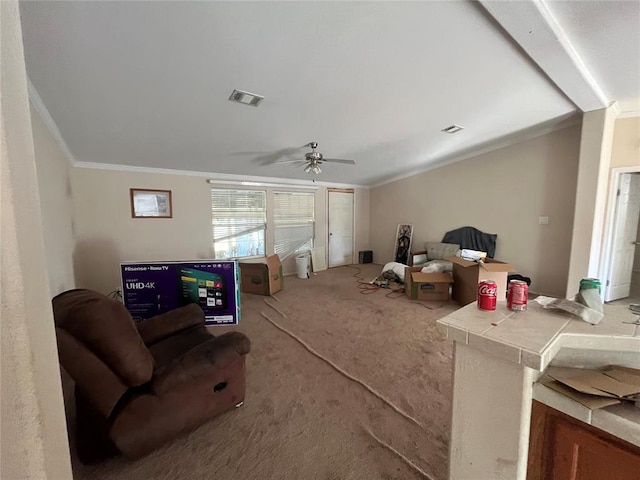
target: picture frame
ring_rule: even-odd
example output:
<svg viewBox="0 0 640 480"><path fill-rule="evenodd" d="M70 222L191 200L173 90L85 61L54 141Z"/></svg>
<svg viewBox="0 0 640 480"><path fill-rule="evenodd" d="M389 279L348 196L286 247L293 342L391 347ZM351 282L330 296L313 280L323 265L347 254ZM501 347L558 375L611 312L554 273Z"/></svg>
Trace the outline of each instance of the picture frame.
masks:
<svg viewBox="0 0 640 480"><path fill-rule="evenodd" d="M171 190L158 190L152 189L130 188L131 212L132 218L172 218L173 214L172 207L172 195Z"/></svg>
<svg viewBox="0 0 640 480"><path fill-rule="evenodd" d="M412 224L399 224L397 228L396 239L394 248L393 261L401 264L408 265L410 251L411 247L413 228Z"/></svg>

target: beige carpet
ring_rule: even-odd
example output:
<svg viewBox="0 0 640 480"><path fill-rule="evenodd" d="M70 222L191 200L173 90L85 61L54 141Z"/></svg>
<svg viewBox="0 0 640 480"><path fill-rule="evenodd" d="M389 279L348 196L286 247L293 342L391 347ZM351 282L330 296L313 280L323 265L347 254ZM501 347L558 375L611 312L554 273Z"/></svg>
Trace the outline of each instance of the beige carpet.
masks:
<svg viewBox="0 0 640 480"><path fill-rule="evenodd" d="M354 267L339 267L320 273L307 280L286 276L284 289L273 298L245 294L242 299L242 318L238 329L251 337L252 351L248 358L247 392L244 406L214 419L190 434L135 462L118 457L96 466L84 466L73 460L75 479L310 479L327 480L350 479L446 479L451 387L451 343L442 339L434 321L457 308L454 304L430 304L432 310L405 297L389 298L387 289L364 296L358 288ZM391 406L357 382L348 378L270 322L264 315L295 335L338 368L362 382L390 402ZM361 265L362 277L369 280L380 273L380 265ZM212 327L215 332L221 333L231 328Z"/></svg>

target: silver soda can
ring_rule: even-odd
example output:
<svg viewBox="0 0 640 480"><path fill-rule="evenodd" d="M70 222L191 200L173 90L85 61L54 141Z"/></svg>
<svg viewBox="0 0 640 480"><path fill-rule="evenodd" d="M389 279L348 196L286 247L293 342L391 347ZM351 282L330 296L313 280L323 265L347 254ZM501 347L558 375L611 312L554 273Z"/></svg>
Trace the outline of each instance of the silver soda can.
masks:
<svg viewBox="0 0 640 480"><path fill-rule="evenodd" d="M514 311L523 311L527 309L528 295L528 286L525 281L517 280L510 280L509 285L507 299L507 309Z"/></svg>

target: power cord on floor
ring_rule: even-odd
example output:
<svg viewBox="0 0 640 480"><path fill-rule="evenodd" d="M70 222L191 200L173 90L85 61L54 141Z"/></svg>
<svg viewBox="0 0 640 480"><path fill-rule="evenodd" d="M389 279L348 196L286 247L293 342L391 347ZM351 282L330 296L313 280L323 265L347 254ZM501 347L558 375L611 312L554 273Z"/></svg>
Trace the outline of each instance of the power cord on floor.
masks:
<svg viewBox="0 0 640 480"><path fill-rule="evenodd" d="M381 287L372 283L364 281L361 275L361 269L353 265L345 265L349 268L357 270L352 276L357 279L357 287L361 290L360 294L369 295L377 292Z"/></svg>
<svg viewBox="0 0 640 480"><path fill-rule="evenodd" d="M346 266L357 271L352 276L356 278L357 282L357 286L361 291L360 293L364 295L369 295L375 293L383 287L377 285L369 282L364 281L361 275L361 270L358 266L350 265ZM392 290L384 295L386 298L395 299L403 297L405 293L404 287L396 288L388 287ZM418 304L429 310L433 310L441 308L442 304L434 306L427 305L423 303L415 301L411 301L410 303Z"/></svg>
<svg viewBox="0 0 640 480"><path fill-rule="evenodd" d="M428 309L429 310L433 310L437 309L442 308L443 305L442 304L434 306L430 306L420 302L414 301L409 302L411 303L419 305L420 305Z"/></svg>
<svg viewBox="0 0 640 480"><path fill-rule="evenodd" d="M385 297L392 299L400 298L404 296L405 296L405 294L404 289L391 289L391 291L385 294Z"/></svg>

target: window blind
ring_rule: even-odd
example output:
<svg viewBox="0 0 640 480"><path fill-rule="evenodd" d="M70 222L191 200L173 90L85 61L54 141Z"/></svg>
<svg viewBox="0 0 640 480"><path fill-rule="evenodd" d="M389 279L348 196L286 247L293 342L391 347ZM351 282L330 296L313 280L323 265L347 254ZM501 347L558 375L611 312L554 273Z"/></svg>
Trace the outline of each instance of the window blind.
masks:
<svg viewBox="0 0 640 480"><path fill-rule="evenodd" d="M314 193L302 192L274 192L274 245L275 251L282 260L293 254L302 251L308 251L313 247L314 227L315 197Z"/></svg>
<svg viewBox="0 0 640 480"><path fill-rule="evenodd" d="M264 191L219 189L211 188L212 232L214 248L214 255L215 259L245 257L259 255L264 255L265 251L264 235L266 226L266 195Z"/></svg>

